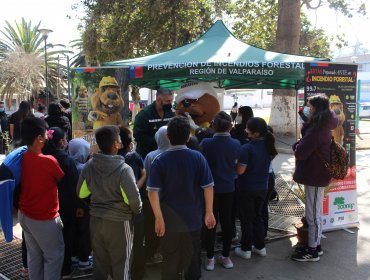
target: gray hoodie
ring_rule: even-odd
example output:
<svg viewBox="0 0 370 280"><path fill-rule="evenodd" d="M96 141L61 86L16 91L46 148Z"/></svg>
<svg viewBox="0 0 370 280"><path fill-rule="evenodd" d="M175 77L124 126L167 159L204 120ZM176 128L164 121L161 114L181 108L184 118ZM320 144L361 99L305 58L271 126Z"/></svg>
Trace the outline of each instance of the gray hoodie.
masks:
<svg viewBox="0 0 370 280"><path fill-rule="evenodd" d="M123 157L118 155L109 155L101 153L96 153L85 165L79 178L77 188L77 192L80 198L87 198L91 193L90 204L90 215L113 221L122 221L131 219L133 213L140 213L142 204L132 168L125 163Z"/></svg>
<svg viewBox="0 0 370 280"><path fill-rule="evenodd" d="M144 161L144 167L147 173L147 175L149 175L151 167L151 165L153 161L157 156L165 151L171 146L169 140L167 136L167 126L161 126L155 134L155 138L157 145L157 149L147 154Z"/></svg>

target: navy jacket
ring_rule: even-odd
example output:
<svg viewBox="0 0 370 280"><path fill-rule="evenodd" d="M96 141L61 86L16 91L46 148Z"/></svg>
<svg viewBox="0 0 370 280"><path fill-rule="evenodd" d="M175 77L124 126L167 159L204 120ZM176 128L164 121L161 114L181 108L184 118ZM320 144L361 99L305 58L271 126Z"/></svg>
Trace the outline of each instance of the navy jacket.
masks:
<svg viewBox="0 0 370 280"><path fill-rule="evenodd" d="M332 115L325 127L319 127L309 123L304 123L301 131L302 135L301 139L293 145L294 154L296 159L296 168L293 177L294 181L306 185L318 187L326 187L329 183L331 179L323 163L318 154L315 150L318 149L323 155L328 162L330 159L330 146L332 134L331 135L331 130L337 127L338 123L338 119L335 113L331 111Z"/></svg>

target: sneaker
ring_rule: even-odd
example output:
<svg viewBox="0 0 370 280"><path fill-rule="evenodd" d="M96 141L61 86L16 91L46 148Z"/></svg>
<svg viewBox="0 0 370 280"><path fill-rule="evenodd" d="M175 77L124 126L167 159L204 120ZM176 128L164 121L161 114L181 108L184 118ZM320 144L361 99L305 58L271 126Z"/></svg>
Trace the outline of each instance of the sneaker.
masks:
<svg viewBox="0 0 370 280"><path fill-rule="evenodd" d="M72 257L71 258L71 262L73 267L77 267L79 263L79 261L78 257L74 256Z"/></svg>
<svg viewBox="0 0 370 280"><path fill-rule="evenodd" d="M155 253L151 258L150 256L149 260L147 260L146 265L149 265L147 266L158 264L163 262L163 258L161 254L160 253Z"/></svg>
<svg viewBox="0 0 370 280"><path fill-rule="evenodd" d="M240 257L246 259L250 259L251 257L251 251L243 251L240 247L236 247L238 248L235 248L235 254Z"/></svg>
<svg viewBox="0 0 370 280"><path fill-rule="evenodd" d="M302 246L298 246L294 249L295 253L300 253L304 252L308 250L308 247L304 245L300 245ZM318 256L322 256L324 255L324 251L322 249L321 245L318 245L316 248L316 250L318 254Z"/></svg>
<svg viewBox="0 0 370 280"><path fill-rule="evenodd" d="M317 245L316 250L318 254L318 256L323 256L324 255L324 251L322 249L321 245Z"/></svg>
<svg viewBox="0 0 370 280"><path fill-rule="evenodd" d="M22 267L20 271L20 275L23 277L28 277L28 268Z"/></svg>
<svg viewBox="0 0 370 280"><path fill-rule="evenodd" d="M220 256L217 258L217 262L223 266L224 268L229 269L233 268L233 264L230 258L228 257Z"/></svg>
<svg viewBox="0 0 370 280"><path fill-rule="evenodd" d="M85 262L79 262L78 265L78 269L82 271L89 270L93 268L93 263L91 261L87 261Z"/></svg>
<svg viewBox="0 0 370 280"><path fill-rule="evenodd" d="M252 252L257 254L263 257L266 257L267 255L266 249L265 247L261 249L258 249L253 246L252 247Z"/></svg>
<svg viewBox="0 0 370 280"><path fill-rule="evenodd" d="M215 260L214 258L210 259L206 258L205 269L205 270L209 271L213 271L214 270Z"/></svg>
<svg viewBox="0 0 370 280"><path fill-rule="evenodd" d="M305 262L315 262L320 260L320 258L316 249L312 250L308 249L307 250L294 254L291 258L296 261Z"/></svg>

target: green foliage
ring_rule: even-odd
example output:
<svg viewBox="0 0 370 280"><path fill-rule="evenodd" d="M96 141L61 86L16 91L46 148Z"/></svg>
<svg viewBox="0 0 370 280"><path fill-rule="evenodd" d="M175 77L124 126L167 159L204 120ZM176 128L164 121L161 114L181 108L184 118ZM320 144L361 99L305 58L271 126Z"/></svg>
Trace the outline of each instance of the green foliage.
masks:
<svg viewBox="0 0 370 280"><path fill-rule="evenodd" d="M330 48L330 41L333 40L328 38L323 29L318 29L313 27L307 18L303 13L301 16L302 24L300 38L300 50L299 54L302 55L316 57L329 58L331 57Z"/></svg>
<svg viewBox="0 0 370 280"><path fill-rule="evenodd" d="M276 45L276 32L278 16L278 0L238 0L234 1L228 0L186 0L182 1L166 0L80 0L80 4L87 8L87 15L84 20L85 30L82 37L87 63L93 65L122 58L133 58L162 52L188 43L199 37L203 32L209 28L214 19L219 18L229 22L236 37L251 45L272 51ZM334 40L340 48L346 44L340 34L338 38L328 38L323 29L317 29L313 27L304 14L300 15L302 25L301 30L300 49L299 54L318 57L330 57L329 43ZM306 5L310 9L316 9L326 5L350 18L355 12L364 14L366 10L365 2L361 0L352 1L344 0L301 0L302 5Z"/></svg>
<svg viewBox="0 0 370 280"><path fill-rule="evenodd" d="M277 2L273 0L257 1L239 0L236 1L232 11L232 15L236 20L232 29L236 37L245 42L253 46L270 50L274 49L277 25L278 7Z"/></svg>
<svg viewBox="0 0 370 280"><path fill-rule="evenodd" d="M131 1L117 0L104 0L88 1L83 1L88 10L88 15L85 19L85 29L83 36L84 48L88 62L93 65L103 61L109 61L121 58L137 57L160 52L179 46L186 44L200 36L203 32L209 28L212 23L211 13L212 13L210 2L205 0L194 1L190 0L183 1L163 0L135 0Z"/></svg>

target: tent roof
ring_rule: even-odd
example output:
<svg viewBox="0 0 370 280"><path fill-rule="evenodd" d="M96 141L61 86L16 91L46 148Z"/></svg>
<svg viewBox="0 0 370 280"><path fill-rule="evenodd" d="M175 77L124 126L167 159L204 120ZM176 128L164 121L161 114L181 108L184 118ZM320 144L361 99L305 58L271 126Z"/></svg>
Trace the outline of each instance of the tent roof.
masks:
<svg viewBox="0 0 370 280"><path fill-rule="evenodd" d="M134 73L131 77L133 83L143 86L152 87L171 84L167 87L177 88L183 82L190 80L198 79L221 82L220 86L231 88L244 87L244 83L232 83L233 78L237 72L219 75L223 71L217 69L216 73L212 72L207 74L203 71L193 71L191 76L189 68L203 67L235 67L245 69L244 63L249 69L254 61L255 69L258 62L260 70L268 62L283 62L284 68L289 68L285 66L291 63L317 61L324 60L324 59L296 55L292 55L268 51L248 45L239 40L229 31L221 20L218 20L209 30L198 39L186 45L164 52L144 57L115 61L104 63L104 66L130 66ZM249 84L257 84L256 79L260 75L255 72L251 75L243 75L243 77L239 74L237 78L245 81ZM304 69L300 69L300 73L295 70L297 80L303 80ZM287 87L276 82L276 85L263 86L266 88L282 88ZM135 70L136 66L142 66L143 70ZM157 75L150 75L149 71L155 71ZM180 67L183 71L171 71ZM229 80L229 84L224 83L225 78ZM171 65L182 65L184 66L171 67ZM286 78L291 79L292 72ZM274 68L279 68L276 63ZM136 75L138 71L141 75ZM281 77L277 79L282 79L285 77Z"/></svg>

